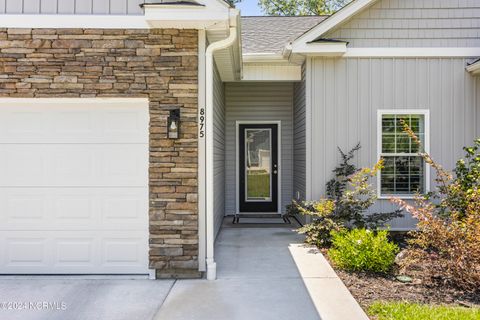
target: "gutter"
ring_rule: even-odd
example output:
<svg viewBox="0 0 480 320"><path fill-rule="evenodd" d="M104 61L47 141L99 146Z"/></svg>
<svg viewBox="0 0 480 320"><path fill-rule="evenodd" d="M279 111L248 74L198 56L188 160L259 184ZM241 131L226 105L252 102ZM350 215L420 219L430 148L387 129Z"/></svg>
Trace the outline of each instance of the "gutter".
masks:
<svg viewBox="0 0 480 320"><path fill-rule="evenodd" d="M213 137L213 55L216 51L224 49L234 44L237 39L237 27L236 23L239 13L236 9L235 16L230 18L229 29L229 36L225 39L212 43L207 48L205 54L205 65L206 105L205 107L206 119L206 178L206 258L207 280L216 280L216 263L214 259L214 244L215 240L214 233L214 210L213 206L214 200L214 179L213 164L214 160Z"/></svg>

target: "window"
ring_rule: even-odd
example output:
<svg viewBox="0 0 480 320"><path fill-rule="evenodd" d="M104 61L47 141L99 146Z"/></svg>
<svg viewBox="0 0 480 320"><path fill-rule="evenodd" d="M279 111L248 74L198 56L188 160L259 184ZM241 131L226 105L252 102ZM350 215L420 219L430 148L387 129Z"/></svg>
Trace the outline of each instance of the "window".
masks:
<svg viewBox="0 0 480 320"><path fill-rule="evenodd" d="M395 111L387 111L381 110L379 113L379 157L384 158L384 166L379 176L379 197L393 196L408 197L414 196L417 193L425 193L428 189L428 169L423 159L418 153L425 150L419 150L418 145L403 131L402 120L406 122L422 142L422 146L428 153L428 111L409 110Z"/></svg>

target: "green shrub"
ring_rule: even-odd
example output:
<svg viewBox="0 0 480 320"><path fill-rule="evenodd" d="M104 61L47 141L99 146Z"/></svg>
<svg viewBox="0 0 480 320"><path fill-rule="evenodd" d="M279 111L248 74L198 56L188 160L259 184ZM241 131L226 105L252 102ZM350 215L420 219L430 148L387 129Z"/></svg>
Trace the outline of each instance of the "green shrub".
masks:
<svg viewBox="0 0 480 320"><path fill-rule="evenodd" d="M366 271L384 273L388 272L393 266L395 257L399 250L397 245L389 241L387 237L388 233L386 230L375 232L364 229L355 229L348 231L332 231L332 247L328 252L329 257L331 258L334 264L343 269L350 271Z"/></svg>
<svg viewBox="0 0 480 320"><path fill-rule="evenodd" d="M347 227L375 229L382 227L389 221L395 218L403 217L402 210L396 210L392 212L368 212L377 199L377 191L370 183L371 179L375 177L383 165L383 161L379 161L373 168L358 168L351 163L356 153L361 147L359 143L346 154L342 149L338 148L341 157L341 161L337 167L333 170L334 176L326 185L326 193L327 199L335 202L335 206L333 214L333 218Z"/></svg>
<svg viewBox="0 0 480 320"><path fill-rule="evenodd" d="M301 234L305 234L306 236L305 242L308 244L314 245L320 248L325 248L331 246L331 231L339 231L343 229L343 225L334 219L333 214L335 207L335 203L330 200L323 200L321 201L315 201L298 203L294 200L287 208L287 213L290 215L297 215L295 214L305 215L313 217L313 222L307 224L296 230Z"/></svg>

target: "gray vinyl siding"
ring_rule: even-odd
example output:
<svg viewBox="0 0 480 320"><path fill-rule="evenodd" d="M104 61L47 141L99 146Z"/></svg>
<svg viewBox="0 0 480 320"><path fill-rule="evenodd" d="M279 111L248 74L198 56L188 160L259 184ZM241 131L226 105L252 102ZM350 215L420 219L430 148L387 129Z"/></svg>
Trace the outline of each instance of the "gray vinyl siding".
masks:
<svg viewBox="0 0 480 320"><path fill-rule="evenodd" d="M345 40L349 42L349 47L480 47L480 1L476 0L381 0L336 29L329 33L324 37Z"/></svg>
<svg viewBox="0 0 480 320"><path fill-rule="evenodd" d="M215 238L220 230L225 212L225 102L224 85L220 78L217 67L214 67L213 104L213 116L214 156L214 214Z"/></svg>
<svg viewBox="0 0 480 320"><path fill-rule="evenodd" d="M226 215L236 214L236 121L281 121L281 184L282 212L284 212L286 205L291 202L293 191L293 83L274 83L264 82L250 83L227 83L225 88L226 108L226 156L225 160L226 168L226 179L225 183L226 197Z"/></svg>
<svg viewBox="0 0 480 320"><path fill-rule="evenodd" d="M480 81L465 71L466 60L461 58L428 59L402 58L352 58L346 59L314 58L309 65L312 78L312 116L309 120L312 124L312 173L312 199L319 199L325 195L325 182L332 177L332 171L339 161L337 145L347 151L359 141L363 146L355 160L358 166L372 166L377 160L377 109L430 109L430 151L434 159L448 169L452 169L457 159L463 156L462 147L470 144L479 133L480 117L480 104L478 100L480 92ZM392 228L397 229L412 228L415 220L408 218L393 221ZM386 200L379 200L374 210L388 211L393 206Z"/></svg>
<svg viewBox="0 0 480 320"><path fill-rule="evenodd" d="M140 4L154 1L136 0L0 0L0 14L85 14L102 15L106 14L119 15L143 15L143 9L140 8Z"/></svg>
<svg viewBox="0 0 480 320"><path fill-rule="evenodd" d="M306 199L306 80L305 82L306 71L305 62L302 67L302 81L294 84L294 167L293 198Z"/></svg>

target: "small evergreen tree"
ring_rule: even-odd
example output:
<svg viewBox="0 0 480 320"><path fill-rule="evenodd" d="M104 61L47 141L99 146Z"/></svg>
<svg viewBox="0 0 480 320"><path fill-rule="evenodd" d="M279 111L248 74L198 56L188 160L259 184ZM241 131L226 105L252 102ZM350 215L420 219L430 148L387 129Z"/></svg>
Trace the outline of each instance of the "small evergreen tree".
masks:
<svg viewBox="0 0 480 320"><path fill-rule="evenodd" d="M378 229L391 219L403 216L403 211L399 209L392 212L369 213L365 212L377 201L377 193L370 183L371 178L375 176L382 167L383 161L379 161L374 167L358 169L351 161L361 147L359 142L353 149L346 153L339 149L342 161L333 171L335 175L326 185L326 192L327 198L311 202L300 202L293 201L291 205L287 206L287 214L292 216L299 214L312 217L313 221L298 229L299 233L306 234L306 242L321 247L328 247L331 243L331 232L346 229L357 228Z"/></svg>
<svg viewBox="0 0 480 320"><path fill-rule="evenodd" d="M335 207L333 215L337 221L343 221L344 224L352 224L357 228L368 228L375 229L384 224L391 219L403 216L401 209L390 212L372 213L365 213L377 200L377 195L375 189L369 184L369 180L376 175L383 165L382 160L372 168L368 168L358 169L355 165L351 163L355 155L361 148L360 142L347 153L338 148L341 158L341 162L332 172L336 175L326 183L326 198L335 202Z"/></svg>
<svg viewBox="0 0 480 320"><path fill-rule="evenodd" d="M335 177L328 181L326 185L326 194L328 198L334 200L338 201L343 195L347 187L349 181L349 177L359 170L354 165L349 162L354 158L355 152L357 152L361 147L360 143L359 143L347 153L343 152L341 148L337 147L338 150L341 156L341 163L333 170Z"/></svg>

